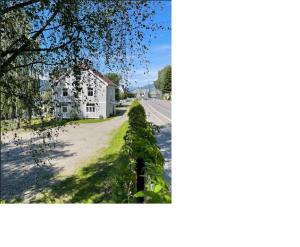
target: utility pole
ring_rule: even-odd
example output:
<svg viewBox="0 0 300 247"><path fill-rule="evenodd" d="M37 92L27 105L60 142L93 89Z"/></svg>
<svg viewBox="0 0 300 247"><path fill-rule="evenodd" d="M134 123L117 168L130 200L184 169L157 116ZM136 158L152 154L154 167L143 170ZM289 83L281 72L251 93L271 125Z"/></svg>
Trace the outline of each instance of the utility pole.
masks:
<svg viewBox="0 0 300 247"><path fill-rule="evenodd" d="M0 85L0 202L2 199L2 158L1 154L2 148L2 92L1 94L2 90L1 91L2 87Z"/></svg>
<svg viewBox="0 0 300 247"><path fill-rule="evenodd" d="M138 157L136 165L136 170L137 180L136 185L137 191L144 191L145 189L145 164L144 159ZM144 197L138 197L137 199L137 203L144 203Z"/></svg>

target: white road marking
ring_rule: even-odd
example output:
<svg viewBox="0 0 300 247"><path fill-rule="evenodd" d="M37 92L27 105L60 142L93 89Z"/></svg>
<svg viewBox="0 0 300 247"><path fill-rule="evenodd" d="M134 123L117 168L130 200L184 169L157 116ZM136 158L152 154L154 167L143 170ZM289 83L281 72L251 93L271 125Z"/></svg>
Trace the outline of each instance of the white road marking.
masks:
<svg viewBox="0 0 300 247"><path fill-rule="evenodd" d="M166 123L161 119L157 116L157 115L152 112L153 111L148 110L149 113L152 113L152 117L153 116L157 119L160 121L158 122L162 122L160 123L164 125ZM149 108L147 107L148 105L144 103L144 107ZM151 117L151 114L148 116Z"/></svg>
<svg viewBox="0 0 300 247"><path fill-rule="evenodd" d="M171 109L167 107L160 104L160 102L154 101L152 101L154 105L155 105L164 110L164 111L168 111L166 112L171 113Z"/></svg>
<svg viewBox="0 0 300 247"><path fill-rule="evenodd" d="M171 122L171 119L167 117L163 114L155 109L149 104L147 104L150 108L162 116L166 119Z"/></svg>

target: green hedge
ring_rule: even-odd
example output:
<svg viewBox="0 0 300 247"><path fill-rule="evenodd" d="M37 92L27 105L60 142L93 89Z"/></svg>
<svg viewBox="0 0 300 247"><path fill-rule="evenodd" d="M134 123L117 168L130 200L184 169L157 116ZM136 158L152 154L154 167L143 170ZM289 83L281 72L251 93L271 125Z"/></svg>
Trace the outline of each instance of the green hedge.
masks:
<svg viewBox="0 0 300 247"><path fill-rule="evenodd" d="M138 159L143 159L145 163L144 175L145 181L145 191L134 191L135 198L143 197L146 202L171 202L171 196L167 184L164 179L164 159L156 142L155 132L153 124L147 122L144 108L138 101L134 101L132 104L128 113L129 121L128 129L124 138L125 140L125 144L123 150L131 162L130 168L132 173L135 173L136 163Z"/></svg>

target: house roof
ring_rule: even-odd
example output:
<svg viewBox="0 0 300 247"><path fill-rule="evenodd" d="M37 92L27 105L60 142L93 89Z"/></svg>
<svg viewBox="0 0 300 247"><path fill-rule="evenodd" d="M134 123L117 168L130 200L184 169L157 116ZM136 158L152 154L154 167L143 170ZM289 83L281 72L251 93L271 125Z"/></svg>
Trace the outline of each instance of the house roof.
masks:
<svg viewBox="0 0 300 247"><path fill-rule="evenodd" d="M103 80L109 85L117 87L117 85L115 84L108 78L98 71L92 68L91 69L94 73L95 74L101 78Z"/></svg>
<svg viewBox="0 0 300 247"><path fill-rule="evenodd" d="M91 66L86 64L81 64L79 67L82 69L87 70L91 70L94 74L100 78L106 83L111 86L113 86L117 87L118 86L111 81L111 80L95 69ZM63 77L66 75L63 75L63 76L56 80L57 81L58 81Z"/></svg>
<svg viewBox="0 0 300 247"><path fill-rule="evenodd" d="M108 85L117 87L118 86L111 81L111 80L95 69L91 66L87 64L84 64L80 65L80 68L88 70L91 70L95 75L99 77L108 84Z"/></svg>

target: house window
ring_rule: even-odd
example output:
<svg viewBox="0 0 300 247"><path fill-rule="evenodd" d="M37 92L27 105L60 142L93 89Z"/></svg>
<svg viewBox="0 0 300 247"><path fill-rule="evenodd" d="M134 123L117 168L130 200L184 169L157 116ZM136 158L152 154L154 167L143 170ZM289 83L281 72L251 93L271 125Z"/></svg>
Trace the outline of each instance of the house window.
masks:
<svg viewBox="0 0 300 247"><path fill-rule="evenodd" d="M62 112L65 113L68 111L68 107L66 106L69 104L65 103L62 103L61 106Z"/></svg>
<svg viewBox="0 0 300 247"><path fill-rule="evenodd" d="M68 96L68 89L67 88L63 88L63 96Z"/></svg>
<svg viewBox="0 0 300 247"><path fill-rule="evenodd" d="M86 106L86 112L95 112L95 104L88 103Z"/></svg>
<svg viewBox="0 0 300 247"><path fill-rule="evenodd" d="M88 88L88 96L93 96L94 95L94 91L93 88L89 87Z"/></svg>

